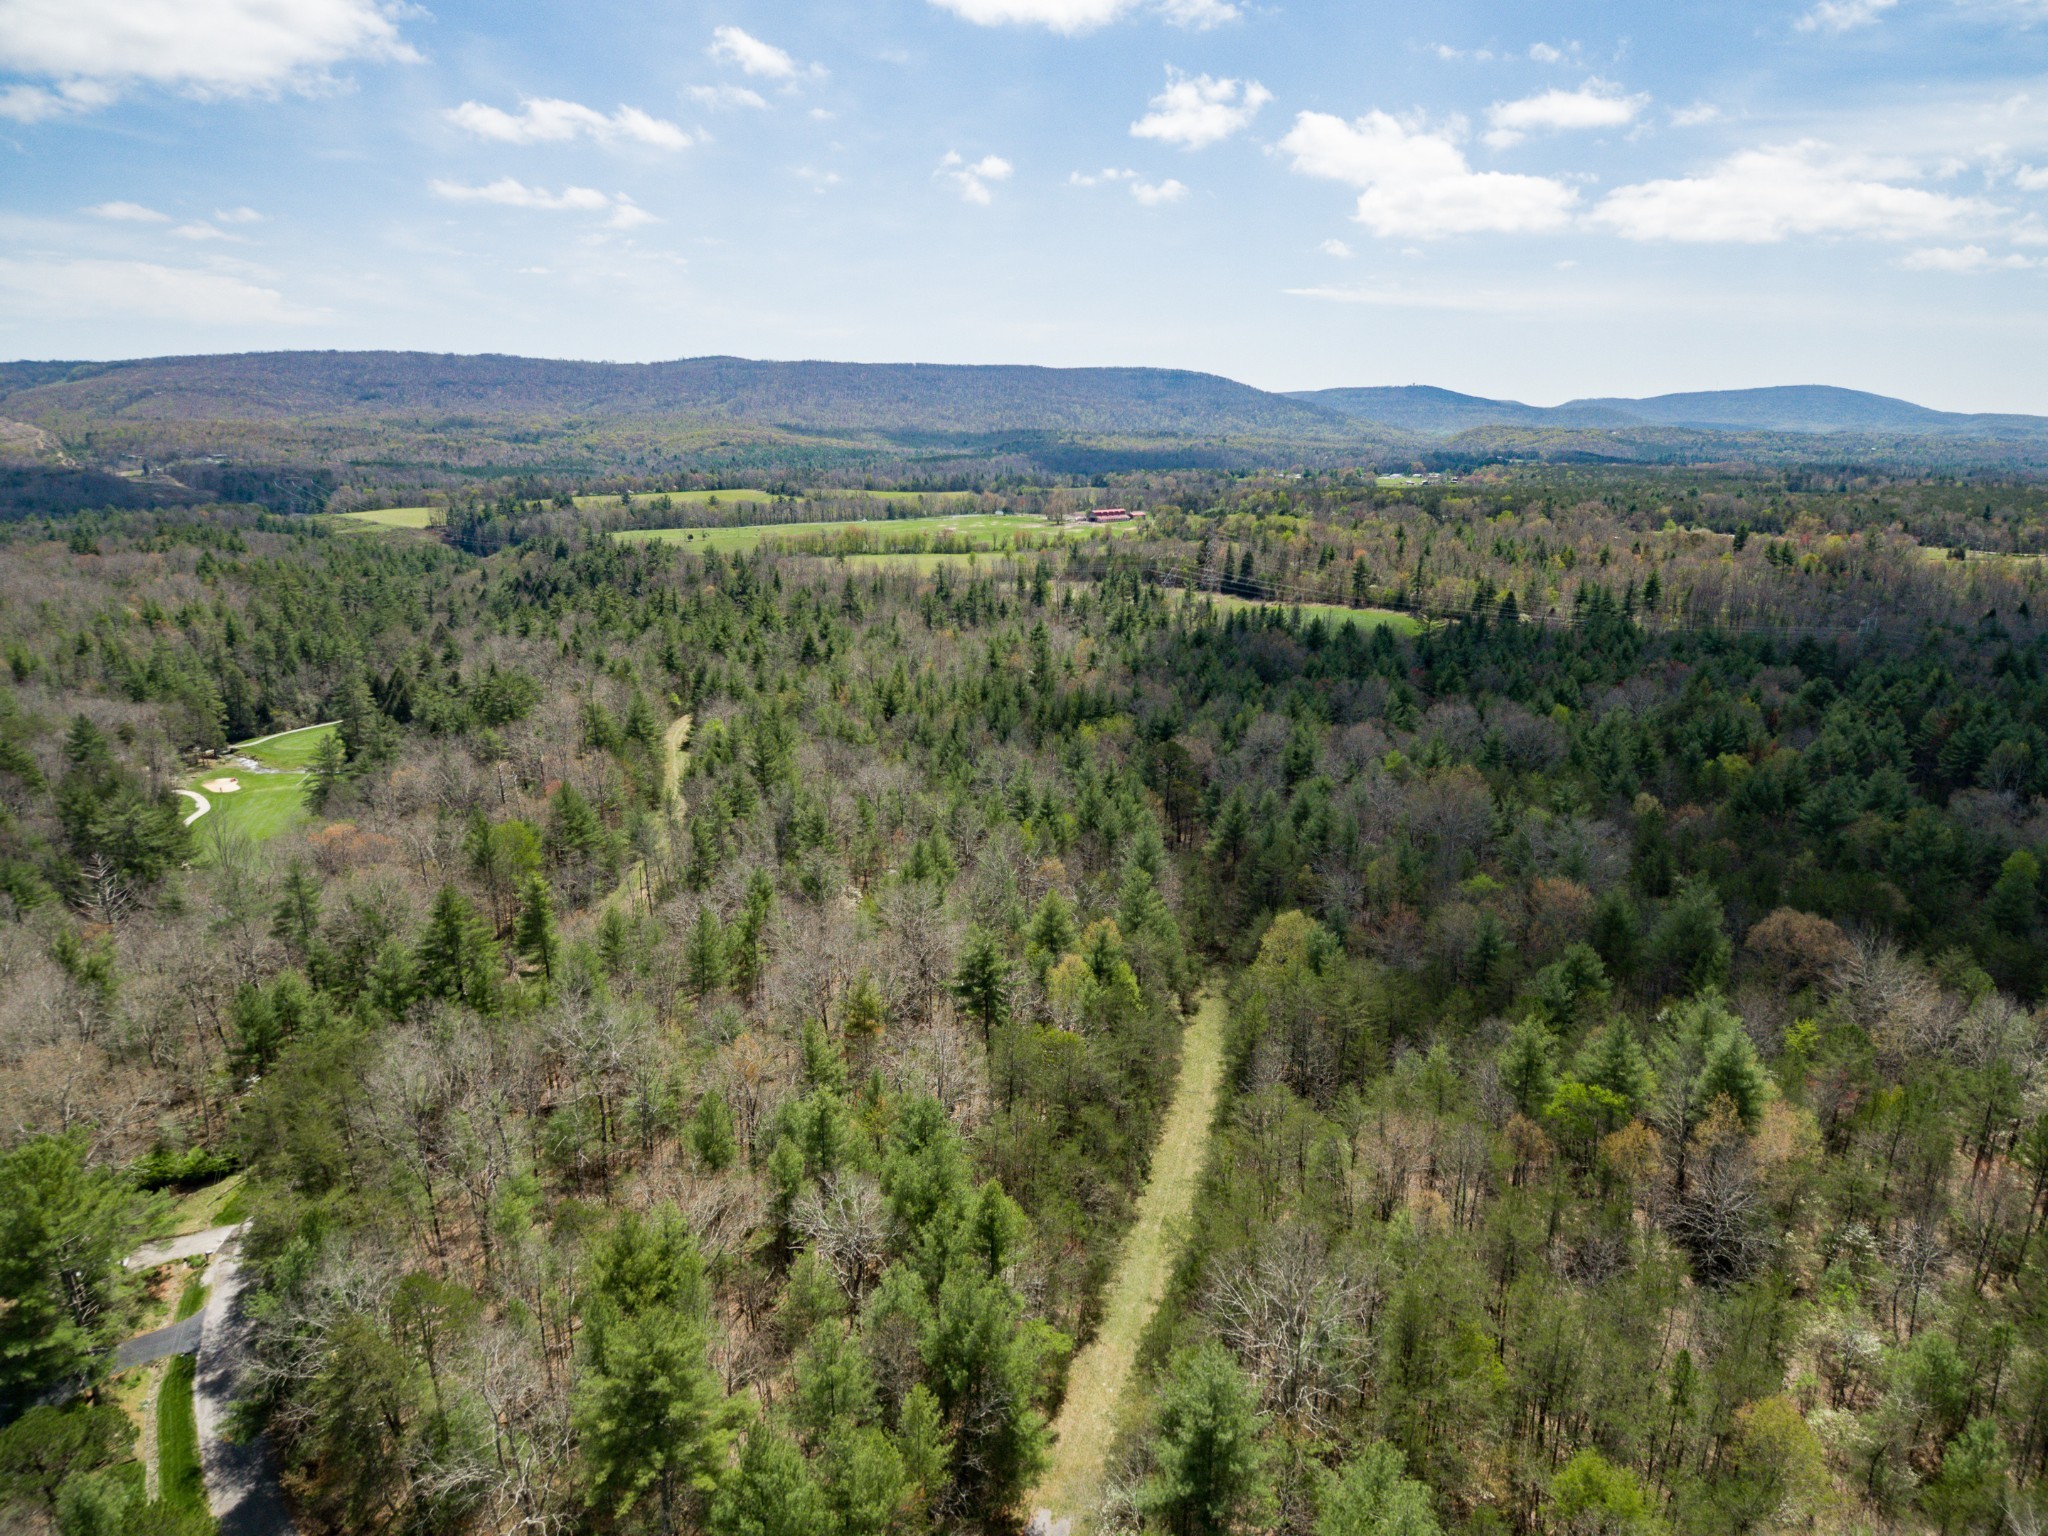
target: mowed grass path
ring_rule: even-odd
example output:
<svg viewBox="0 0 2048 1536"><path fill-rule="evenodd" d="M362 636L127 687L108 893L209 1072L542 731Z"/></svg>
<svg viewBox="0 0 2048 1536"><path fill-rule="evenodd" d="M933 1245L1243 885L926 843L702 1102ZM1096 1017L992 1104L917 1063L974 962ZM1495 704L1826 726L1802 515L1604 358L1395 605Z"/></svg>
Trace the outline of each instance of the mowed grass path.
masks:
<svg viewBox="0 0 2048 1536"><path fill-rule="evenodd" d="M1108 1452L1120 1424L1120 1413L1134 1370L1139 1345L1161 1302L1187 1236L1187 1228L1205 1168L1223 1073L1225 1006L1220 994L1208 993L1183 1034L1180 1077L1151 1162L1150 1174L1112 1278L1100 1332L1074 1360L1059 1417L1051 1466L1026 1504L1026 1510L1048 1509L1054 1518L1073 1518L1077 1530L1091 1526L1099 1502Z"/></svg>
<svg viewBox="0 0 2048 1536"><path fill-rule="evenodd" d="M304 785L321 742L336 729L331 722L235 745L229 749L231 755L248 757L274 772L253 773L227 765L213 767L181 779L181 786L206 796L211 809L191 824L198 845L197 862L206 863L212 856L211 835L224 827L238 831L257 842L268 840L310 818L304 800ZM233 777L242 787L234 793L209 793L203 784L221 777ZM222 824L210 825L217 816Z"/></svg>

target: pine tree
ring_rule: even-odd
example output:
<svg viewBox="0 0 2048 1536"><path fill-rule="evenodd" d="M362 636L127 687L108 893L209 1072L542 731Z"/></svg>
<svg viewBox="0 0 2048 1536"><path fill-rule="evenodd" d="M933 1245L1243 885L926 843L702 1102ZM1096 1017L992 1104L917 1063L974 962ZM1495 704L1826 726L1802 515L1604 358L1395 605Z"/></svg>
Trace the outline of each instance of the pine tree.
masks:
<svg viewBox="0 0 2048 1536"><path fill-rule="evenodd" d="M790 1437L772 1422L757 1424L749 1433L737 1468L726 1480L713 1503L708 1528L712 1536L816 1536L832 1528L826 1500L808 1463Z"/></svg>
<svg viewBox="0 0 2048 1536"><path fill-rule="evenodd" d="M1656 1078L1625 1020L1617 1018L1581 1053L1577 1066L1578 1075L1584 1081L1614 1094L1625 1103L1631 1115L1639 1113L1655 1088Z"/></svg>
<svg viewBox="0 0 2048 1536"><path fill-rule="evenodd" d="M719 1172L730 1166L738 1151L732 1117L723 1095L713 1087L701 1099L692 1122L691 1137L692 1145L701 1164L708 1172Z"/></svg>
<svg viewBox="0 0 2048 1536"><path fill-rule="evenodd" d="M309 809L318 814L324 810L349 778L349 765L346 750L338 733L329 732L320 739L313 761L303 784L302 794Z"/></svg>
<svg viewBox="0 0 2048 1536"><path fill-rule="evenodd" d="M1399 1450L1381 1441L1366 1445L1322 1490L1314 1536L1440 1536L1426 1484L1405 1475L1405 1458Z"/></svg>
<svg viewBox="0 0 2048 1536"><path fill-rule="evenodd" d="M1260 1434L1263 1425L1256 1392L1228 1352L1212 1342L1179 1353L1171 1364L1155 1415L1152 1448L1155 1472L1140 1490L1139 1503L1178 1536L1218 1536L1264 1519L1271 1501Z"/></svg>
<svg viewBox="0 0 2048 1536"><path fill-rule="evenodd" d="M319 885L299 859L294 858L289 865L273 915L271 934L285 945L302 963L314 946L320 925L322 903Z"/></svg>
<svg viewBox="0 0 2048 1536"><path fill-rule="evenodd" d="M436 897L415 953L418 986L428 996L453 999L481 1009L487 1005L500 963L497 946L484 920L469 900L452 885L444 885Z"/></svg>
<svg viewBox="0 0 2048 1536"><path fill-rule="evenodd" d="M719 991L725 985L728 974L728 960L724 929L709 904L700 907L686 946L685 959L690 989L700 1001Z"/></svg>
<svg viewBox="0 0 2048 1536"><path fill-rule="evenodd" d="M544 979L552 982L560 952L560 942L554 919L552 893L544 877L536 873L529 877L521 894L521 901L514 929L513 940L516 952L539 969Z"/></svg>
<svg viewBox="0 0 2048 1536"><path fill-rule="evenodd" d="M1555 1088L1555 1042L1548 1028L1532 1016L1514 1026L1499 1056L1500 1079L1521 1114L1534 1118L1548 1102Z"/></svg>
<svg viewBox="0 0 2048 1536"><path fill-rule="evenodd" d="M967 1016L979 1023L985 1042L991 1039L995 1028L1008 1020L1010 968L992 934L977 926L969 934L951 990Z"/></svg>

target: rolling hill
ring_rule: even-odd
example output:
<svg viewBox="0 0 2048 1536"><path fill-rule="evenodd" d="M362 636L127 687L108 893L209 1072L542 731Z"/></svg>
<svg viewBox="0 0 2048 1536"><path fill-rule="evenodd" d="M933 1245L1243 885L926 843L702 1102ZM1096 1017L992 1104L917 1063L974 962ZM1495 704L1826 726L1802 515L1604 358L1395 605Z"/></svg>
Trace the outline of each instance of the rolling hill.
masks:
<svg viewBox="0 0 2048 1536"><path fill-rule="evenodd" d="M1467 395L1429 386L1416 386L1341 388L1293 393L1290 398L1338 411L1357 420L1433 436L1449 436L1481 427L1535 427L1608 430L1659 427L1735 433L1862 434L2030 439L2048 437L2048 417L1943 412L1886 396L1839 387L1812 385L1666 394L1647 398L1605 397L1575 399L1553 408Z"/></svg>

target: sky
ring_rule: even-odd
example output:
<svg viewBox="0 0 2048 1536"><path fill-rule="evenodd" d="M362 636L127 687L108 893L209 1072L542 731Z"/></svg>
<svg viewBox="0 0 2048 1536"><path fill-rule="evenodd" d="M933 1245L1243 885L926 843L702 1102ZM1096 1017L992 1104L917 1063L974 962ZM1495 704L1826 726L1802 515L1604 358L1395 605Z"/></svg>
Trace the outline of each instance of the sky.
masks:
<svg viewBox="0 0 2048 1536"><path fill-rule="evenodd" d="M2048 0L941 0L577 0L0 0L0 357L87 359L288 348L394 348L644 361L693 356L1193 367L1275 390L1416 382L1531 401L1805 382L1861 387L1951 409L2048 412Z"/></svg>

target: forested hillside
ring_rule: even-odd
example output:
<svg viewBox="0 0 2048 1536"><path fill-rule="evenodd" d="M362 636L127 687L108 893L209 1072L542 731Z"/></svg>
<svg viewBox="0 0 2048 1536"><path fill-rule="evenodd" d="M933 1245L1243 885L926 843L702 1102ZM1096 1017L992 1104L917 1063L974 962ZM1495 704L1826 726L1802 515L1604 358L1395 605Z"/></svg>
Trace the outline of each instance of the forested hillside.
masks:
<svg viewBox="0 0 2048 1536"><path fill-rule="evenodd" d="M997 550L620 540L574 499L473 498L437 531L212 506L15 522L0 538L0 1520L21 1531L203 1532L206 1504L180 1504L112 1346L162 1319L182 1273L120 1260L194 1210L237 1223L251 1332L242 1409L309 1532L1014 1532L1034 1515L1074 1354L1093 1337L1178 1079L1185 1021L1221 1001L1224 1082L1167 1290L1107 1421L1104 1477L1086 1506L1049 1510L1095 1531L1390 1536L1743 1536L1763 1530L2033 1532L2048 1464L2048 1037L2046 508L2034 484L1524 468L1460 485L1385 488L1370 473L1128 475L1104 491L1150 515L1128 536ZM269 772L255 739L329 721L303 765L303 811L258 824L236 799Z"/></svg>

